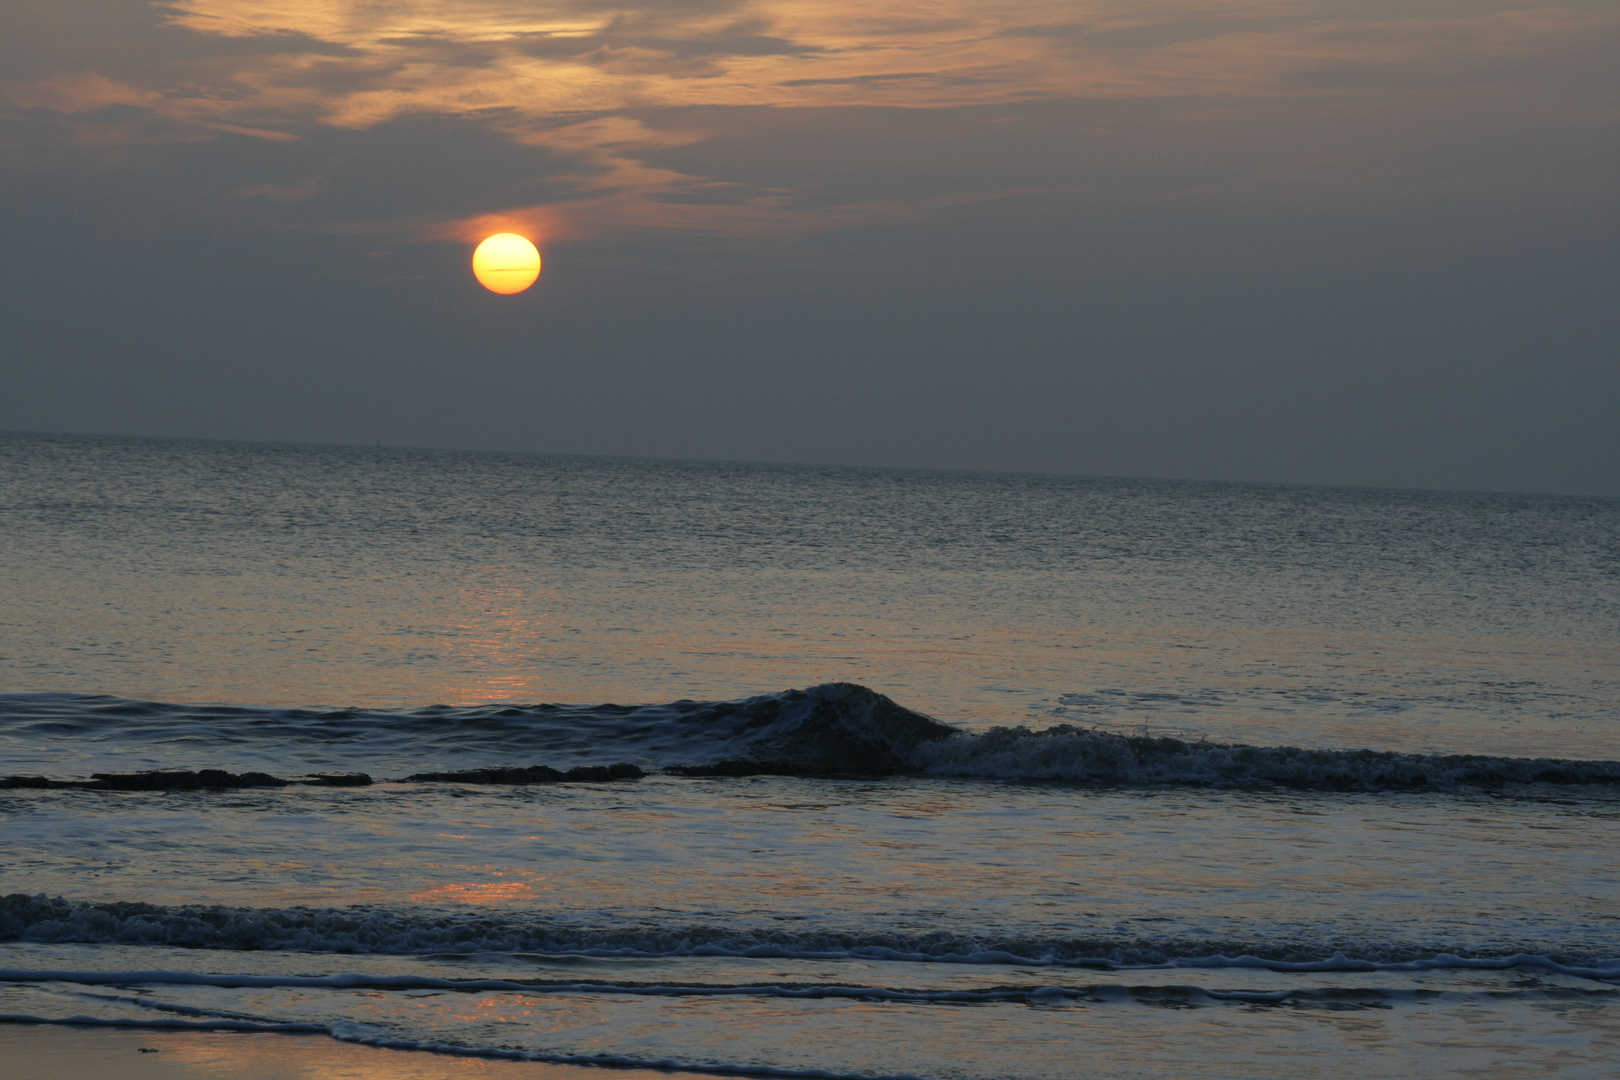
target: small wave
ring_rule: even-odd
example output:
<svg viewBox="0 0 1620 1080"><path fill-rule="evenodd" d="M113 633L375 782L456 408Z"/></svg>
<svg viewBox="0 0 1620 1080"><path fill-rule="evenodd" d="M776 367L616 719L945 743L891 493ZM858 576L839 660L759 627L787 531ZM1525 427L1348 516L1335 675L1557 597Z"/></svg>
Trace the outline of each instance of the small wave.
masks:
<svg viewBox="0 0 1620 1080"><path fill-rule="evenodd" d="M384 954L455 954L500 953L611 958L711 957L798 960L856 960L1112 970L1185 967L1254 967L1281 972L1414 971L1436 968L1531 969L1603 979L1620 978L1620 959L1596 955L1547 956L1521 949L1481 956L1435 953L1414 945L1387 943L1360 948L1354 957L1338 950L1260 940L1219 942L1117 937L1072 938L1000 937L989 935L757 930L695 926L575 926L524 913L473 913L373 907L323 908L257 908L76 901L40 895L13 894L0 897L0 942L161 945L186 948Z"/></svg>
<svg viewBox="0 0 1620 1080"><path fill-rule="evenodd" d="M1472 755L1413 754L1365 749L1333 750L1184 741L1172 738L1126 735L1065 725L1037 731L1021 727L999 727L983 733L920 744L909 754L908 765L925 775L1030 780L1053 780L1112 785L1192 785L1226 787L1283 786L1310 789L1365 791L1492 786L1511 784L1620 785L1620 762L1509 758Z"/></svg>
<svg viewBox="0 0 1620 1080"><path fill-rule="evenodd" d="M0 969L0 982L72 984L82 986L207 986L228 989L309 989L402 991L427 990L468 993L507 992L554 995L606 995L656 997L750 997L803 1000L837 999L915 1003L965 1004L1007 1002L1036 1003L1064 999L1104 1000L1121 995L1144 997L1168 995L1199 996L1212 1000L1260 1003L1370 996L1389 998L1455 996L1466 991L1365 987L1300 987L1277 990L1238 990L1174 984L1130 985L1095 981L1080 985L1000 986L960 990L829 984L798 985L589 982L534 979L451 979L425 976L346 973L324 976L230 974L172 970L93 972L58 969ZM1482 963L1444 954L1428 961L1392 965L1342 964L1279 965L1251 958L1214 957L1160 966L1172 968L1249 968L1296 973L1522 969L1599 979L1620 978L1620 962L1593 969L1556 964L1545 957L1524 955ZM1537 987L1473 991L1482 997L1547 996L1610 1001L1620 995L1620 988ZM231 1019L242 1019L239 1014L216 1014Z"/></svg>

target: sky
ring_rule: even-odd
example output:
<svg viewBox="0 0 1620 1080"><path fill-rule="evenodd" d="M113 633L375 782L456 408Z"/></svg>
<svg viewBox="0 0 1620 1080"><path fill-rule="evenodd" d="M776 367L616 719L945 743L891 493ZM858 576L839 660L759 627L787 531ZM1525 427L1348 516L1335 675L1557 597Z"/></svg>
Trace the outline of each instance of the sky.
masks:
<svg viewBox="0 0 1620 1080"><path fill-rule="evenodd" d="M1620 495L1620 7L1611 0L622 0L3 0L0 20L0 429L1187 478ZM469 270L477 240L500 230L529 235L545 256L539 283L514 297L484 291Z"/></svg>

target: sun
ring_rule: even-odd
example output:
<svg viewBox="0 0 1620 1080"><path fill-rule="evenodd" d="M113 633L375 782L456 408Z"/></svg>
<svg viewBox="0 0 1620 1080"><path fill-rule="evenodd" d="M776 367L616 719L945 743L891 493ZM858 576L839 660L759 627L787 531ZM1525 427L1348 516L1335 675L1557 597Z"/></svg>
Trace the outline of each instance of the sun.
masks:
<svg viewBox="0 0 1620 1080"><path fill-rule="evenodd" d="M541 271L541 257L535 245L523 236L512 233L500 233L489 236L480 243L473 255L472 265L475 276L484 287L498 294L514 294L524 291L536 281Z"/></svg>

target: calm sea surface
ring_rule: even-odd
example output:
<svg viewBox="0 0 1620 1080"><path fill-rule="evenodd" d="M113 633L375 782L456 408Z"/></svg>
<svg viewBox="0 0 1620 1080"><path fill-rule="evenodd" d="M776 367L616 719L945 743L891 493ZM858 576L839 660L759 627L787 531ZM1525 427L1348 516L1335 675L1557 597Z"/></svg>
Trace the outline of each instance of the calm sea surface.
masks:
<svg viewBox="0 0 1620 1080"><path fill-rule="evenodd" d="M0 779L0 921L0 1016L9 1019L326 1032L340 1039L448 1052L750 1075L963 1078L1613 1075L1620 1028L1620 501L59 436L0 434Z"/></svg>

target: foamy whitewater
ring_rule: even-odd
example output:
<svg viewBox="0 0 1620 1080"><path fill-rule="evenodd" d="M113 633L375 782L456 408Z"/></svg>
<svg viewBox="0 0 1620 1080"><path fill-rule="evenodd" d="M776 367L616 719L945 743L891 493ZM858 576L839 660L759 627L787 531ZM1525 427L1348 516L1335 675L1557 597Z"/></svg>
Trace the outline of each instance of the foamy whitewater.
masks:
<svg viewBox="0 0 1620 1080"><path fill-rule="evenodd" d="M983 1078L1613 1075L1620 1045L1620 508L1616 500L1103 480L8 434L0 448L0 1021L304 1033L433 1053L745 1076Z"/></svg>

